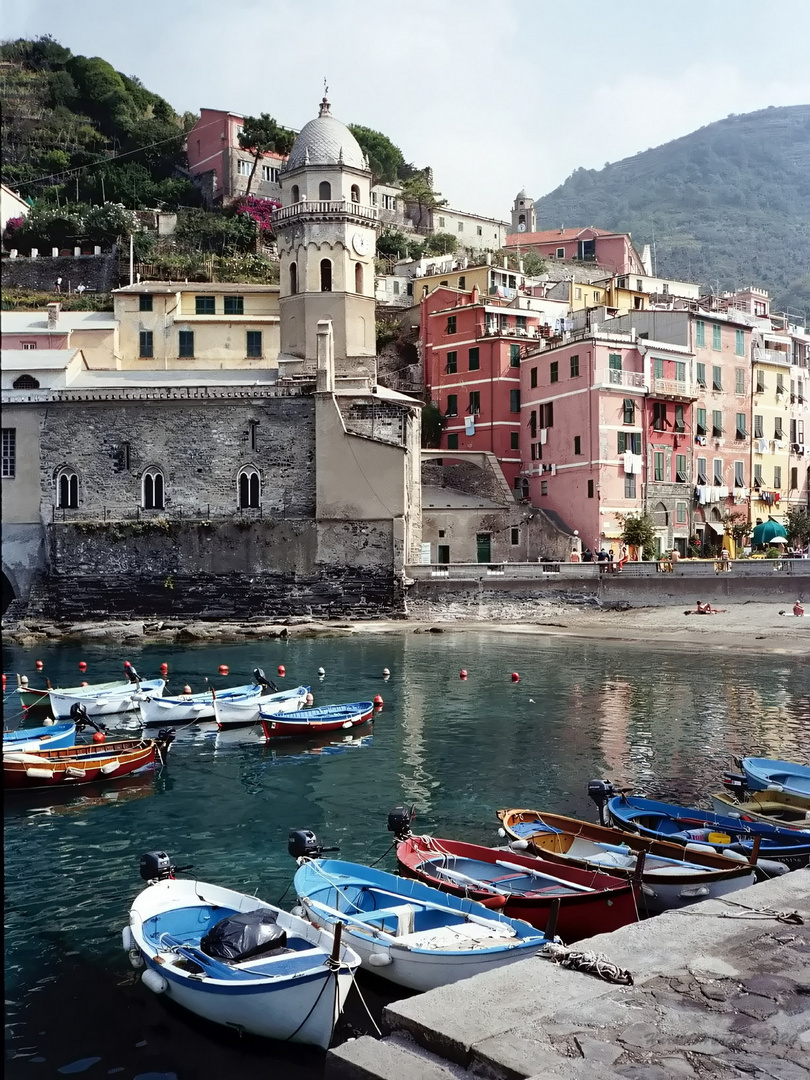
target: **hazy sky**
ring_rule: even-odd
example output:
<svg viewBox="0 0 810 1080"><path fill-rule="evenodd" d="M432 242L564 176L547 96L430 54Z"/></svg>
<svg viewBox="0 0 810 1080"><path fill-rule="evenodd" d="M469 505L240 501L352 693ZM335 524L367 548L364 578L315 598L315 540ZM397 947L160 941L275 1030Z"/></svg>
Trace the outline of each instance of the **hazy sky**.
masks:
<svg viewBox="0 0 810 1080"><path fill-rule="evenodd" d="M52 35L77 54L101 56L167 99L177 111L217 108L252 114L264 111L296 129L316 114L326 77L335 116L385 132L416 166L433 165L436 185L452 206L505 219L521 186L537 198L558 185L577 167L595 168L675 138L731 113L810 102L810 0L683 0L670 6L643 0L581 0L562 4L557 0L297 0L149 0L112 3L107 0L2 0L2 37Z"/></svg>

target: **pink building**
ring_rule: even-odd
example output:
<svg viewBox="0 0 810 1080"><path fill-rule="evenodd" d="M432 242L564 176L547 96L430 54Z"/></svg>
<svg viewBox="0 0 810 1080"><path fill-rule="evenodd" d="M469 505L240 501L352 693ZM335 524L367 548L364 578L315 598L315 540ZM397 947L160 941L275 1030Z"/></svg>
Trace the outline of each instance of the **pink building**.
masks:
<svg viewBox="0 0 810 1080"><path fill-rule="evenodd" d="M629 234L615 233L591 227L513 233L506 238L506 248L519 247L522 252L533 251L549 260L579 261L595 263L619 275L647 273L641 258L634 248Z"/></svg>
<svg viewBox="0 0 810 1080"><path fill-rule="evenodd" d="M519 478L521 405L521 355L528 343L541 337L539 313L514 307L494 297L481 300L477 286L470 293L440 286L422 300L421 329L426 387L445 418L441 442L442 450L491 451L496 455L511 488Z"/></svg>
<svg viewBox="0 0 810 1080"><path fill-rule="evenodd" d="M692 529L693 466L691 449L692 409L696 394L691 351L685 348L624 334L596 333L535 353L529 352L521 363L521 479L524 495L538 508L553 510L579 532L583 548L620 550L621 515L646 512L652 516L660 551L676 547L686 553Z"/></svg>
<svg viewBox="0 0 810 1080"><path fill-rule="evenodd" d="M239 146L238 136L244 121L244 116L222 110L202 109L199 119L187 136L187 153L190 175L200 189L206 206L221 203L227 204L245 193L254 163L254 157ZM251 187L251 195L280 201L279 171L287 158L274 153L265 153L258 164Z"/></svg>

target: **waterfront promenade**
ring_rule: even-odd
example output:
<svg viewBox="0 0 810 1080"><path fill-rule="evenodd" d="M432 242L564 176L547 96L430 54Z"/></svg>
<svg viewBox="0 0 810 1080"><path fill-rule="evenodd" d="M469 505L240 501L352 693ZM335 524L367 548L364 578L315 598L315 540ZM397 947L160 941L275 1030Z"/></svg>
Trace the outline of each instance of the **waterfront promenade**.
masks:
<svg viewBox="0 0 810 1080"><path fill-rule="evenodd" d="M599 951L633 974L634 986L613 985L591 975L561 969L544 959L533 959L390 1005L383 1015L388 1037L380 1041L367 1037L343 1044L327 1055L328 1080L455 1080L488 1077L500 1080L678 1080L682 1078L801 1080L810 1079L810 869L803 869L730 895L726 901L709 901L578 943L577 949ZM804 924L778 918L796 911Z"/></svg>

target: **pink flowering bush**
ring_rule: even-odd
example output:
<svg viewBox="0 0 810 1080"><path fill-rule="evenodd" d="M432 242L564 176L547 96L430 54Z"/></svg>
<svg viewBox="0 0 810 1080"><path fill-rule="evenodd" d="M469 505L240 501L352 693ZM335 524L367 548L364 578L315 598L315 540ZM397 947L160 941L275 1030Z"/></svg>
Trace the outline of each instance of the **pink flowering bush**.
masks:
<svg viewBox="0 0 810 1080"><path fill-rule="evenodd" d="M272 212L282 204L278 200L266 199L254 196L248 196L238 199L235 205L237 214L244 214L251 218L256 224L262 236L273 233L272 220Z"/></svg>

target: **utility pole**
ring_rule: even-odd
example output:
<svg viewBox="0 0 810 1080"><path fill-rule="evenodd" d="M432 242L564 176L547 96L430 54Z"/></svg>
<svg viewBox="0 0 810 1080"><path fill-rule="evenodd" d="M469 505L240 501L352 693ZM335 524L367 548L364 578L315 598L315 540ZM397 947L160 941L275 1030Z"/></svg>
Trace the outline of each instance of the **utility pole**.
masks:
<svg viewBox="0 0 810 1080"><path fill-rule="evenodd" d="M129 245L129 281L130 287L134 282L134 241L133 234L130 232Z"/></svg>

